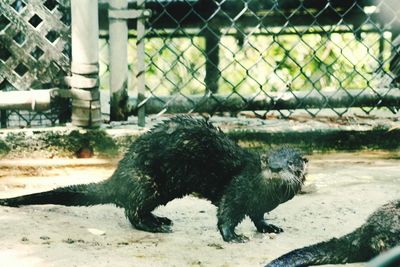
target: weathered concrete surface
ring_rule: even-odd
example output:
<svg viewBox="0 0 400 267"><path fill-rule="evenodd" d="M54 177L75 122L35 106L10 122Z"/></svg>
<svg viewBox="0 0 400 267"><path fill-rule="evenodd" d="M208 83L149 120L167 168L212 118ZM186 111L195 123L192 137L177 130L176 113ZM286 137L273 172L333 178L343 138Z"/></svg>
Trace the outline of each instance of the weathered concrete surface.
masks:
<svg viewBox="0 0 400 267"><path fill-rule="evenodd" d="M382 117L373 116L365 117L355 114L339 118L335 116L320 116L313 118L304 114L293 116L289 119L281 119L277 116L270 116L265 119L254 118L252 114L241 114L238 118L213 116L210 120L240 144L246 147L251 147L255 149L266 148L287 144L308 151L378 149L385 149L392 150L400 147L400 121L397 115ZM0 131L0 156L11 158L37 155L42 158L63 157L74 157L81 148L88 148L93 150L96 157L113 157L117 154L121 154L131 142L141 134L168 116L148 116L146 128L138 127L134 116L128 122L120 122L102 125L99 130L84 130L69 126L65 127L14 129Z"/></svg>
<svg viewBox="0 0 400 267"><path fill-rule="evenodd" d="M170 217L174 223L173 228L174 232L169 234L157 234L144 232L133 229L123 214L123 210L111 205L102 205L90 207L66 207L54 205L28 206L18 208L0 207L0 266L58 267L69 266L104 267L108 266L163 267L211 266L222 267L261 266L273 259L290 250L348 233L363 223L368 215L379 206L390 200L398 198L400 194L400 151L385 152L369 151L360 153L340 153L316 154L309 156L309 172L306 185L311 193L299 195L265 216L270 222L283 228L284 232L278 235L263 234L257 233L250 220L245 218L236 231L251 238L247 244L231 244L223 242L217 229L216 209L210 202L192 197L178 199L156 210L157 215ZM86 183L102 180L110 176L116 167L117 159L32 159L0 160L0 198L9 197L46 190L67 184ZM364 264L348 264L349 267L360 267Z"/></svg>

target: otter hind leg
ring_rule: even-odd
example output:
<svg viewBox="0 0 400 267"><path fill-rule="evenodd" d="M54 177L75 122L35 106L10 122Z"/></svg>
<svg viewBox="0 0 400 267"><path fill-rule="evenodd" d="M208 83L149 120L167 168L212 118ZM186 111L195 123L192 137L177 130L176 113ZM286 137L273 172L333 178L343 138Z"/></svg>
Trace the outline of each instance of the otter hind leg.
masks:
<svg viewBox="0 0 400 267"><path fill-rule="evenodd" d="M151 213L147 213L149 214L143 214L139 217L135 217L133 218L128 215L127 216L130 221L135 228L139 230L156 233L168 233L172 232L172 227L171 229L172 221L167 218L159 217L156 216Z"/></svg>
<svg viewBox="0 0 400 267"><path fill-rule="evenodd" d="M159 217L155 215L151 212L157 206L156 204L153 208L149 209L136 211L130 208L125 208L125 213L130 222L136 229L151 232L158 233L156 232L164 233L168 233L172 232L172 221L165 217Z"/></svg>
<svg viewBox="0 0 400 267"><path fill-rule="evenodd" d="M138 182L133 183L132 192L124 203L125 213L130 222L136 229L151 232L155 232L167 233L172 232L172 221L165 217L159 217L153 214L152 211L161 204L165 204L165 201L162 201L154 183L150 177L143 175Z"/></svg>

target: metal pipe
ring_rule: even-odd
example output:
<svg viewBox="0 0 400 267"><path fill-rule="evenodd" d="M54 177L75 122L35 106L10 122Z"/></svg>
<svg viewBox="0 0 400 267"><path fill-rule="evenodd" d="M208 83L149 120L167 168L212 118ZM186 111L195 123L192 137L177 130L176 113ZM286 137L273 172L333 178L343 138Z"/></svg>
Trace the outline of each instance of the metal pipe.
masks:
<svg viewBox="0 0 400 267"><path fill-rule="evenodd" d="M220 78L221 74L219 67L220 56L219 53L220 50L219 47L221 36L220 30L217 28L208 28L204 30L205 44L205 52L206 62L205 68L206 72L204 81L207 89L213 93L218 93L218 82Z"/></svg>
<svg viewBox="0 0 400 267"><path fill-rule="evenodd" d="M145 1L143 0L137 0L137 8L141 11L141 15L139 19L138 17L137 24L137 58L138 62L137 64L138 94L137 98L138 100L138 125L142 127L146 126L145 125L145 48L144 44L145 36L145 18L144 14L145 10L145 5L144 7Z"/></svg>
<svg viewBox="0 0 400 267"><path fill-rule="evenodd" d="M126 110L126 105L128 97L127 91L128 77L128 63L127 58L128 30L126 18L115 18L109 15L109 36L110 74L110 121L119 121L127 119ZM116 10L126 10L128 6L128 0L109 0L109 12Z"/></svg>
<svg viewBox="0 0 400 267"><path fill-rule="evenodd" d="M71 84L73 84L73 88L91 91L98 91L98 74L99 70L98 65L98 38L99 34L98 15L98 0L71 0L71 29L72 49ZM99 98L94 98L90 100L73 99L72 104L72 124L77 126L90 127L98 126L101 122L101 115Z"/></svg>
<svg viewBox="0 0 400 267"><path fill-rule="evenodd" d="M212 113L216 111L225 112L232 112L264 110L285 110L321 108L330 108L371 107L400 107L400 89L396 88L390 89L358 90L354 89L350 90L337 90L333 91L329 90L313 91L291 91L281 94L271 93L267 95L263 94L255 95L227 95L213 94L209 96L193 95L185 97L181 95L157 97L153 96L146 99L146 114L169 113L178 113L203 112ZM135 107L138 102L136 98L130 98L131 106ZM136 115L138 110L132 109L131 114Z"/></svg>
<svg viewBox="0 0 400 267"><path fill-rule="evenodd" d="M14 109L19 110L42 111L47 110L51 108L52 93L54 89L49 89L45 90L41 90L21 91L14 91L0 92L0 110L5 110Z"/></svg>

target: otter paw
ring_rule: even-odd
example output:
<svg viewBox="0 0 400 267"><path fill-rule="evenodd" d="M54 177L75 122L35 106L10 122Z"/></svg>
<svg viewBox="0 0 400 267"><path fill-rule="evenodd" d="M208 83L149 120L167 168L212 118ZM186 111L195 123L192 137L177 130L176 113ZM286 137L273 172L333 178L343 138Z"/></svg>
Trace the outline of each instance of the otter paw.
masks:
<svg viewBox="0 0 400 267"><path fill-rule="evenodd" d="M154 233L170 233L172 232L172 228L168 225L162 224L157 225L150 223L146 223L142 221L142 222L135 223L134 226L136 229Z"/></svg>
<svg viewBox="0 0 400 267"><path fill-rule="evenodd" d="M172 232L172 227L171 229L172 221L167 218L160 217L156 216L151 213L145 215L140 218L136 218L135 220L131 220L132 223L135 228L139 230L156 233L168 233Z"/></svg>
<svg viewBox="0 0 400 267"><path fill-rule="evenodd" d="M265 223L261 226L257 227L257 230L262 233L279 233L283 232L283 229L272 224L269 224Z"/></svg>
<svg viewBox="0 0 400 267"><path fill-rule="evenodd" d="M169 225L164 224L158 227L159 228L157 232L162 233L171 233L173 232L171 227L169 226L171 225Z"/></svg>
<svg viewBox="0 0 400 267"><path fill-rule="evenodd" d="M235 234L233 238L227 242L238 243L244 243L250 240L249 239L247 236Z"/></svg>
<svg viewBox="0 0 400 267"><path fill-rule="evenodd" d="M239 235L234 232L234 231L222 228L221 231L220 231L224 241L227 242L244 243L248 241L249 240L248 237L247 237L243 235Z"/></svg>
<svg viewBox="0 0 400 267"><path fill-rule="evenodd" d="M166 217L161 217L153 215L154 216L156 221L160 224L165 225L170 225L174 224L171 222L173 221Z"/></svg>

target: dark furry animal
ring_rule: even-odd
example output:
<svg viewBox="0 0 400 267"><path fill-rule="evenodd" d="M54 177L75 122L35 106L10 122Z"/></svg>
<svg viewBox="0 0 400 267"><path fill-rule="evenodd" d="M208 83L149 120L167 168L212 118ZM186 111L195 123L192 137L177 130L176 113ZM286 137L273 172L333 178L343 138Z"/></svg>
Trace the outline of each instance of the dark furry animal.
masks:
<svg viewBox="0 0 400 267"><path fill-rule="evenodd" d="M335 238L299 249L294 250L274 260L270 263L265 267L291 267L330 264L340 264L358 262L364 262L369 260L380 253L396 246L400 244L400 199L384 205L377 210L367 219L366 223L352 232L340 238Z"/></svg>
<svg viewBox="0 0 400 267"><path fill-rule="evenodd" d="M112 203L125 209L126 216L136 229L153 232L170 232L171 221L167 218L157 217L152 212L157 206L165 204L172 200L194 192L208 199L218 207L218 227L222 236L225 241L245 241L244 237L236 234L234 230L237 224L248 214L259 232L281 232L282 229L266 222L263 213L270 211L282 203L290 199L299 191L304 180L306 161L296 150L285 148L272 152L267 159L267 167L262 168L260 156L256 153L245 150L229 139L225 134L203 119L194 119L188 116L179 116L163 122L141 136L131 145L112 176L103 182L64 187L45 192L0 200L0 205L15 206L37 204L57 204L69 206L79 206Z"/></svg>

